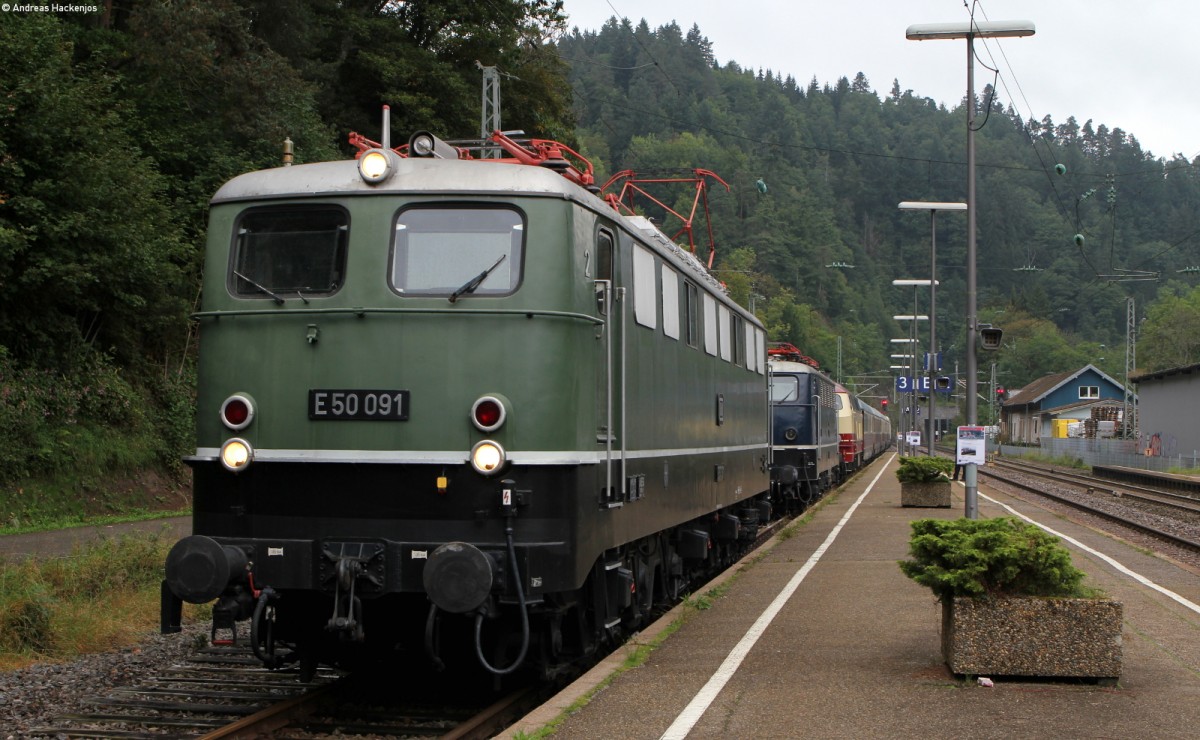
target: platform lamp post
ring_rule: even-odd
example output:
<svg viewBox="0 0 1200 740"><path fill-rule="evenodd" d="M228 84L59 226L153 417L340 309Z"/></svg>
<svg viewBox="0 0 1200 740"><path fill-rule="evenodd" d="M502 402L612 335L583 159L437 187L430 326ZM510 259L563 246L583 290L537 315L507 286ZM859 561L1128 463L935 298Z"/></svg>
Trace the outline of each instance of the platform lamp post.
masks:
<svg viewBox="0 0 1200 740"><path fill-rule="evenodd" d="M966 93L967 127L967 291L966 404L967 426L977 426L977 374L976 259L976 192L975 147L974 53L973 44L975 38L1016 37L1032 36L1035 32L1034 24L1028 20L977 22L972 18L969 22L918 24L907 27L906 36L907 40L967 39L967 88ZM965 518L978 519L977 467L973 462L965 465Z"/></svg>
<svg viewBox="0 0 1200 740"><path fill-rule="evenodd" d="M931 318L930 322L929 361L927 369L931 393L929 397L929 416L927 423L929 430L930 440L934 440L933 431L935 423L935 374L941 368L935 367L938 348L936 337L936 288L938 284L936 277L936 217L938 211L965 211L967 207L966 203L954 202L905 201L898 204L899 210L929 210L931 222L930 267L930 305L929 311ZM935 454L931 443L928 449L930 457Z"/></svg>
<svg viewBox="0 0 1200 740"><path fill-rule="evenodd" d="M926 356L930 358L925 368L929 391L928 401L929 411L925 423L927 438L927 454L932 457L935 453L933 445L934 433L935 398L934 393L936 364L934 360L936 352L936 315L935 311L936 301L935 297L937 281L933 279L899 279L891 281L893 286L914 286L914 311L916 304L916 288L926 286L930 287L930 305L929 320L930 330L928 350ZM915 368L920 366L914 362Z"/></svg>
<svg viewBox="0 0 1200 740"><path fill-rule="evenodd" d="M907 455L907 438L904 432L907 410L901 405L903 402L899 397L898 391L896 397L897 418L898 422L897 427L899 431L899 442L897 446L900 455ZM890 369L905 373L909 373L909 367L906 365L890 365Z"/></svg>
<svg viewBox="0 0 1200 740"><path fill-rule="evenodd" d="M902 400L897 397L896 407L899 411L897 417L901 440L898 448L902 454L905 454L907 447L907 436L904 432L905 428L905 415L904 406L900 406ZM916 340L910 336L905 338L894 338L889 341L894 344L903 344L908 346L896 349L907 350L915 354L915 346ZM909 365L890 365L890 369L904 371L906 377L911 374L911 361ZM898 394L898 389L894 387L893 390Z"/></svg>
<svg viewBox="0 0 1200 740"><path fill-rule="evenodd" d="M909 391L911 399L909 406L911 412L912 426L916 429L918 412L917 407L917 397L915 383L917 365L914 358L919 355L919 345L917 327L917 321L929 320L927 315L918 315L914 313L910 315L894 315L892 320L901 321L911 321L912 352L914 360L910 361L909 377L914 381L913 386ZM919 446L911 446L910 453L914 455L919 453Z"/></svg>

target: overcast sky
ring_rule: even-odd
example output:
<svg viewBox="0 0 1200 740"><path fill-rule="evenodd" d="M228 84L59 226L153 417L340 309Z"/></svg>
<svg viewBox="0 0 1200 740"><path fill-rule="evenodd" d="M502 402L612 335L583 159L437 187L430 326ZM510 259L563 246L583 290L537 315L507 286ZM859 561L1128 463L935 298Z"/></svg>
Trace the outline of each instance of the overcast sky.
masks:
<svg viewBox="0 0 1200 740"><path fill-rule="evenodd" d="M1057 126L1073 115L1081 125L1088 120L1134 134L1144 150L1166 159L1179 152L1190 159L1200 156L1200 90L1190 84L1200 66L1200 0L989 0L977 4L976 20L1029 20L1037 27L1034 37L976 41L978 59L1001 70L997 93L1006 107L1010 104L1026 119L1050 115ZM903 89L953 107L966 93L966 44L965 40L906 41L905 30L915 23L965 22L970 18L964 0L733 0L563 0L569 27L597 31L610 16L628 17L635 25L644 18L652 29L675 21L685 34L695 23L711 42L718 62L792 75L803 88L814 76L821 85L863 72L881 99L889 93L896 78ZM992 82L993 74L977 62L975 69L976 89Z"/></svg>

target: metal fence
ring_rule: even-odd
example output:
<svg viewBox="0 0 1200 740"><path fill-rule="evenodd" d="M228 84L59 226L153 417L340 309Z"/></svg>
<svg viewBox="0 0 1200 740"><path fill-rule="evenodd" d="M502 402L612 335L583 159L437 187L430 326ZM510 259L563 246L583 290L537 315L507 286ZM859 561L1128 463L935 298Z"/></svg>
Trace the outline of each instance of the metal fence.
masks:
<svg viewBox="0 0 1200 740"><path fill-rule="evenodd" d="M1040 439L1040 447L1026 447L1006 445L1000 445L1000 455L1015 457L1033 453L1048 457L1078 458L1088 465L1112 465L1166 472L1172 468L1200 468L1200 451L1193 450L1189 455L1180 453L1167 456L1147 456L1141 453L1137 440L1105 439L1054 438L1045 437Z"/></svg>

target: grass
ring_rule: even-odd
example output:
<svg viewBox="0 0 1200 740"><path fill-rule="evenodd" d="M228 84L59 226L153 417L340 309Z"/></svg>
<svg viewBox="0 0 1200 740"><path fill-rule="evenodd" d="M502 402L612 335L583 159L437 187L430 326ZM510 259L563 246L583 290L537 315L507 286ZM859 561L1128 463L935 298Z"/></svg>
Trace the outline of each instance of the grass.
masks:
<svg viewBox="0 0 1200 740"><path fill-rule="evenodd" d="M1006 457L1018 457L1023 460L1027 461L1056 466L1078 469L1087 469L1091 467L1080 458L1067 456L1051 456L1036 452L1023 453L1023 452L1018 455L1006 455Z"/></svg>
<svg viewBox="0 0 1200 740"><path fill-rule="evenodd" d="M1200 476L1200 468L1195 468L1171 467L1166 472L1173 474L1193 476Z"/></svg>
<svg viewBox="0 0 1200 740"><path fill-rule="evenodd" d="M0 486L0 535L129 521L136 521L188 514L191 506L190 490L179 473L156 465L147 465L112 469L81 465L75 469L53 473Z"/></svg>
<svg viewBox="0 0 1200 740"><path fill-rule="evenodd" d="M181 508L179 509L158 510L132 509L120 514L97 516L83 516L65 515L53 516L31 520L19 520L15 525L12 521L0 526L0 535L6 535L50 531L62 529L89 526L102 526L112 524L143 521L150 521L158 519L185 516L191 516L191 508Z"/></svg>
<svg viewBox="0 0 1200 740"><path fill-rule="evenodd" d="M160 534L102 539L76 550L68 557L41 560L30 558L14 562L0 560L0 670L10 670L47 660L68 660L83 654L101 652L137 643L140 638L158 628L160 585L164 560L173 541Z"/></svg>

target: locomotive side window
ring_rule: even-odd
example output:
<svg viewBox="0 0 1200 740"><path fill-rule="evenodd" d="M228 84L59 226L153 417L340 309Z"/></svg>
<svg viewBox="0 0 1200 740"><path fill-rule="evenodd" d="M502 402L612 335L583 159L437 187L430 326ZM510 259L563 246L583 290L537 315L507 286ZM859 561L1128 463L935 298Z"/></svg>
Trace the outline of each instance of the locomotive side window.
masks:
<svg viewBox="0 0 1200 740"><path fill-rule="evenodd" d="M522 269L524 238L524 219L519 212L506 208L470 207L416 207L401 211L396 217L390 278L392 289L403 295L496 296L512 294L519 285Z"/></svg>
<svg viewBox="0 0 1200 740"><path fill-rule="evenodd" d="M744 329L744 321L740 316L734 315L732 318L732 343L731 341L732 357L731 362L736 365L742 365L744 362L744 347L743 343Z"/></svg>
<svg viewBox="0 0 1200 740"><path fill-rule="evenodd" d="M705 351L710 355L714 356L718 355L718 337L717 304L712 295L706 293L702 295L704 319L703 323Z"/></svg>
<svg viewBox="0 0 1200 740"><path fill-rule="evenodd" d="M602 315L608 315L608 303L610 299L609 293L598 285L602 281L607 281L610 288L612 277L612 259L614 242L612 234L607 231L600 231L597 238L597 259L595 279L597 283L597 291L596 295L598 312Z"/></svg>
<svg viewBox="0 0 1200 740"><path fill-rule="evenodd" d="M229 287L232 293L238 297L282 300L306 295L335 293L344 281L349 216L341 208L309 205L301 207L254 209L242 214L236 226Z"/></svg>
<svg viewBox="0 0 1200 740"><path fill-rule="evenodd" d="M685 280L687 333L687 344L692 347L698 347L700 334L700 304L698 286Z"/></svg>
<svg viewBox="0 0 1200 740"><path fill-rule="evenodd" d="M612 266L613 238L612 234L606 231L600 231L597 242L597 255L596 274L595 279L600 280L612 280Z"/></svg>
<svg viewBox="0 0 1200 740"><path fill-rule="evenodd" d="M758 357L755 350L757 346L756 339L756 329L753 327L748 327L745 333L746 343L746 368L752 371L757 371Z"/></svg>
<svg viewBox="0 0 1200 740"><path fill-rule="evenodd" d="M662 291L663 330L666 336L677 340L680 336L679 319L679 313L680 307L678 291L678 275L664 263L661 267Z"/></svg>
<svg viewBox="0 0 1200 740"><path fill-rule="evenodd" d="M637 323L653 330L657 325L657 279L654 256L652 252L638 245L634 245L633 254L634 312Z"/></svg>
<svg viewBox="0 0 1200 740"><path fill-rule="evenodd" d="M717 307L717 324L719 328L719 337L720 355L723 360L730 362L733 356L731 353L732 344L731 337L731 314L727 307L722 305Z"/></svg>

